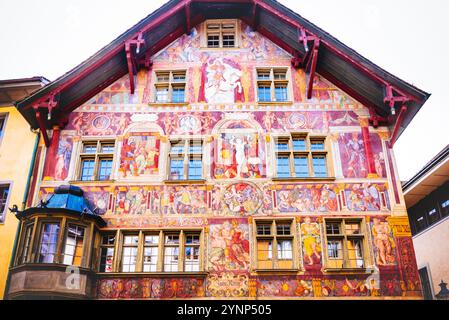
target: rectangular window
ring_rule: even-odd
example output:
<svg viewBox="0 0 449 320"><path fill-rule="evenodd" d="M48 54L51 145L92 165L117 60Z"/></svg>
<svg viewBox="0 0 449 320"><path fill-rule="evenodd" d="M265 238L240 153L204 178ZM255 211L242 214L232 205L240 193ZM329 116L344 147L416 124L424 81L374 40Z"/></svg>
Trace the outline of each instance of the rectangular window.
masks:
<svg viewBox="0 0 449 320"><path fill-rule="evenodd" d="M200 263L199 259L200 253L200 236L196 234L193 235L187 234L185 238L185 249L184 270L187 272L195 272L199 271L200 267Z"/></svg>
<svg viewBox="0 0 449 320"><path fill-rule="evenodd" d="M171 148L169 156L170 171L169 172L169 180L201 180L203 177L203 168L202 164L203 152L203 148L202 141L198 140L180 140L180 141L171 141Z"/></svg>
<svg viewBox="0 0 449 320"><path fill-rule="evenodd" d="M56 223L46 223L42 225L42 228L39 247L39 256L38 263L54 263L55 261L60 226Z"/></svg>
<svg viewBox="0 0 449 320"><path fill-rule="evenodd" d="M112 234L108 235L103 235L102 238L102 242L100 252L100 272L103 272L108 273L113 272L113 263L115 254L115 238L116 236Z"/></svg>
<svg viewBox="0 0 449 320"><path fill-rule="evenodd" d="M31 243L33 230L34 228L34 224L32 223L27 225L26 225L24 234L23 243L24 243L21 256L19 259L19 264L24 264L28 262L28 255L30 251L30 247Z"/></svg>
<svg viewBox="0 0 449 320"><path fill-rule="evenodd" d="M63 253L63 264L76 266L80 267L82 265L83 249L84 244L85 228L77 225L69 224L67 230L67 231Z"/></svg>
<svg viewBox="0 0 449 320"><path fill-rule="evenodd" d="M160 103L185 103L186 77L186 70L181 71L156 71L155 94L155 102Z"/></svg>
<svg viewBox="0 0 449 320"><path fill-rule="evenodd" d="M293 249L294 235L292 232L292 221L283 221L273 220L268 222L264 221L256 222L257 236L256 235L257 248L258 269L291 269L294 267L293 256Z"/></svg>
<svg viewBox="0 0 449 320"><path fill-rule="evenodd" d="M211 21L206 23L207 43L207 48L232 48L236 47L236 22L223 22Z"/></svg>
<svg viewBox="0 0 449 320"><path fill-rule="evenodd" d="M139 240L139 237L136 235L125 235L124 238L123 250L122 259L122 272L136 272L137 256Z"/></svg>
<svg viewBox="0 0 449 320"><path fill-rule="evenodd" d="M80 157L79 180L84 181L107 181L111 179L115 149L115 141L87 141L83 142L82 151Z"/></svg>
<svg viewBox="0 0 449 320"><path fill-rule="evenodd" d="M6 185L0 185L0 223L3 223L5 220L8 207L8 203L10 191L10 185L8 184L4 184Z"/></svg>
<svg viewBox="0 0 449 320"><path fill-rule="evenodd" d="M285 102L289 100L288 93L288 88L287 69L257 69L257 78L258 98L259 102Z"/></svg>
<svg viewBox="0 0 449 320"><path fill-rule="evenodd" d="M143 268L143 272L156 272L157 270L157 265L159 249L159 235L145 235L144 247Z"/></svg>
<svg viewBox="0 0 449 320"><path fill-rule="evenodd" d="M2 139L3 138L6 127L6 123L7 115L5 114L1 115L0 116L0 143Z"/></svg>
<svg viewBox="0 0 449 320"><path fill-rule="evenodd" d="M442 217L444 217L449 216L449 199L444 201L441 204L442 212L441 210Z"/></svg>
<svg viewBox="0 0 449 320"><path fill-rule="evenodd" d="M358 269L365 268L364 242L365 236L365 232L362 226L362 220L340 219L342 220L327 220L325 224L327 248L327 256L326 267L332 269Z"/></svg>
<svg viewBox="0 0 449 320"><path fill-rule="evenodd" d="M327 165L327 152L325 149L325 137L312 137L305 133L300 134L292 134L289 136L283 136L275 137L274 141L277 164L277 178L328 178L329 176Z"/></svg>
<svg viewBox="0 0 449 320"><path fill-rule="evenodd" d="M177 272L179 269L179 247L180 243L179 239L179 235L167 235L165 236L164 259L164 271L169 272Z"/></svg>

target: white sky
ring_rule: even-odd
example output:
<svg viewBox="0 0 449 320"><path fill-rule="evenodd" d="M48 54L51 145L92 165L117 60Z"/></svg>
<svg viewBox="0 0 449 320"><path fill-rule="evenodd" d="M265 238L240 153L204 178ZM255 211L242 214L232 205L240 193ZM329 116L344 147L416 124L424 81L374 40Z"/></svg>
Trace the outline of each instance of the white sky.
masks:
<svg viewBox="0 0 449 320"><path fill-rule="evenodd" d="M449 87L449 44L449 1L445 0L363 0L319 0L280 0L287 6L386 70L432 94L430 98L401 137L395 147L395 151L401 179L408 180L449 143L449 106L445 97ZM54 80L89 57L163 4L166 0L38 0L0 0L0 79L42 76Z"/></svg>

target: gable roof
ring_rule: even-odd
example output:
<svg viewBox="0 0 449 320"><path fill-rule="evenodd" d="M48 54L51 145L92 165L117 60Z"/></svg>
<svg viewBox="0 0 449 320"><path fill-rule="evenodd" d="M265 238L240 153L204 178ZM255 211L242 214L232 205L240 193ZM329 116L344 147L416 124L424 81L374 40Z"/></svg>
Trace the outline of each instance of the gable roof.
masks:
<svg viewBox="0 0 449 320"><path fill-rule="evenodd" d="M370 109L375 124L379 122L386 125L395 126L392 141L396 140L405 129L428 98L429 94L387 72L296 13L274 0L171 0L138 23L84 62L35 93L16 103L18 109L33 128L51 129L53 125L64 123L69 113L120 78L133 70L135 65L150 63L149 58L184 34L196 25L208 19L224 18L229 19L241 19L276 44L296 57L302 67L310 66L314 56L314 43L319 43L316 53L316 71L334 84ZM135 44L139 42L144 43L140 52L126 49ZM391 115L391 105L400 110L395 115ZM402 110L403 104L407 104L407 109ZM52 114L49 118L49 108Z"/></svg>

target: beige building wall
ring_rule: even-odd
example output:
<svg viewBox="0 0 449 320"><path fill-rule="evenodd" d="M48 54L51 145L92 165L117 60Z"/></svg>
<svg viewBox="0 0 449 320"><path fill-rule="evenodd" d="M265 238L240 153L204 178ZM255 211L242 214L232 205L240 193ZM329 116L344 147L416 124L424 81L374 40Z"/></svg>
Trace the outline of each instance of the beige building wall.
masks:
<svg viewBox="0 0 449 320"><path fill-rule="evenodd" d="M0 115L6 115L6 120L4 134L0 142L0 184L10 184L9 200L6 207L11 208L15 203L21 209L28 176L29 169L33 152L36 136L30 129L29 125L15 107L0 107ZM15 238L18 222L15 216L6 209L6 215L3 223L0 222L0 299L3 299L4 292L7 275Z"/></svg>
<svg viewBox="0 0 449 320"><path fill-rule="evenodd" d="M447 283L449 280L449 217L434 226L413 238L413 242L417 259L418 268L420 269L427 266L431 283L432 285L433 295L437 294L440 290L439 285L443 279Z"/></svg>

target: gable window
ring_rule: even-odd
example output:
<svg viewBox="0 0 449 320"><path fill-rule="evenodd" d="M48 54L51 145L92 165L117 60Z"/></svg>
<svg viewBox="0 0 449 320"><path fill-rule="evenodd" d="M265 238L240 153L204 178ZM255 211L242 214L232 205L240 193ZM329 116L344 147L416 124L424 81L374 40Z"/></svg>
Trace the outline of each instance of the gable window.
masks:
<svg viewBox="0 0 449 320"><path fill-rule="evenodd" d="M292 221L290 220L285 221L281 220L271 220L267 221L260 221L256 222L257 261L257 268L262 270L277 269L293 269L294 265L293 246L295 234L292 230Z"/></svg>
<svg viewBox="0 0 449 320"><path fill-rule="evenodd" d="M186 73L185 69L180 71L156 71L155 92L155 102L160 103L185 103Z"/></svg>
<svg viewBox="0 0 449 320"><path fill-rule="evenodd" d="M203 176L202 171L203 167L202 166L203 148L201 140L173 140L171 143L171 148L169 156L169 163L170 167L169 174L169 180L201 180Z"/></svg>
<svg viewBox="0 0 449 320"><path fill-rule="evenodd" d="M333 220L326 220L325 227L326 240L327 250L326 249L327 256L326 267L330 269L361 269L366 267L365 248L365 231L363 225L363 220L359 219L355 220L351 219L337 219Z"/></svg>
<svg viewBox="0 0 449 320"><path fill-rule="evenodd" d="M115 141L84 141L82 147L80 158L79 180L84 181L106 181L111 179L112 170L115 147Z"/></svg>
<svg viewBox="0 0 449 320"><path fill-rule="evenodd" d="M258 102L285 102L289 101L288 88L287 69L257 69L257 84Z"/></svg>
<svg viewBox="0 0 449 320"><path fill-rule="evenodd" d="M325 148L325 137L311 137L306 134L292 134L287 136L279 136L274 139L276 166L276 176L279 178L329 178L327 162L327 152Z"/></svg>
<svg viewBox="0 0 449 320"><path fill-rule="evenodd" d="M232 21L210 21L206 23L207 43L207 48L236 48L236 22Z"/></svg>
<svg viewBox="0 0 449 320"><path fill-rule="evenodd" d="M0 223L3 223L5 220L6 215L8 206L8 203L10 191L10 185L8 184L3 184L5 185L0 185Z"/></svg>

